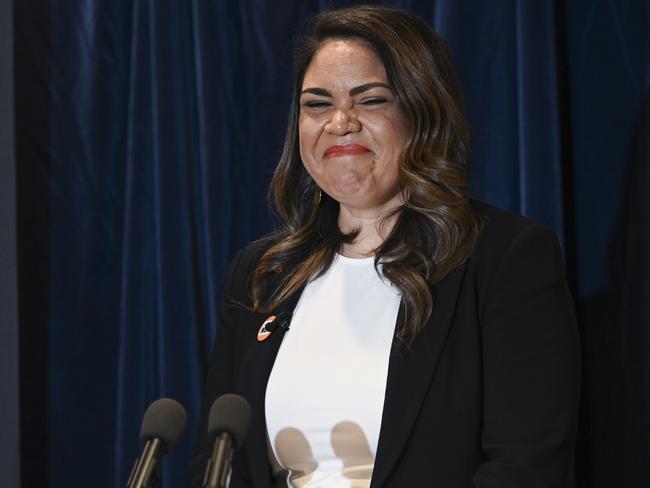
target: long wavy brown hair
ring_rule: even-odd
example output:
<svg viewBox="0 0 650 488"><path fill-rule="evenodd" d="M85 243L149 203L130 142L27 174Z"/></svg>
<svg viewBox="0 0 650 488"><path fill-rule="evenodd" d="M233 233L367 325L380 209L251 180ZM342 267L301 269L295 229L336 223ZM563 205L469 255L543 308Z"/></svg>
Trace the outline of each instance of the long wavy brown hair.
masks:
<svg viewBox="0 0 650 488"><path fill-rule="evenodd" d="M410 135L399 163L399 177L404 203L384 219L396 217L394 228L375 253L375 266L401 293L404 310L404 320L395 331L397 336L410 342L427 321L434 305L432 287L467 259L476 241L480 228L466 196L470 135L462 105L461 93L447 48L435 32L420 19L400 9L383 6L359 6L323 12L312 19L304 35L300 37L295 54L295 78L284 150L271 183L269 197L284 225L265 239L267 247L254 272L251 289L254 310L269 312L328 269L342 245L353 241L358 232L344 234L338 227L339 203L320 191L303 166L299 151L299 133L300 97L304 75L318 49L325 41L335 38L355 39L364 42L374 50L383 64L399 105L409 123ZM271 275L275 284L270 290L268 285Z"/></svg>

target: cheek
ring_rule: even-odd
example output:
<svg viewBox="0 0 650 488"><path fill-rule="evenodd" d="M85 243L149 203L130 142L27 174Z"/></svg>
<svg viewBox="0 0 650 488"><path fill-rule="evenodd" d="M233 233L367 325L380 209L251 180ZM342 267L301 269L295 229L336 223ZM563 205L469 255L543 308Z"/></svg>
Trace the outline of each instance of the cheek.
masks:
<svg viewBox="0 0 650 488"><path fill-rule="evenodd" d="M393 114L389 114L373 120L367 120L366 125L375 143L380 151L380 158L384 160L383 162L387 164L394 159L400 157L405 148L408 137L408 132L404 119L399 115Z"/></svg>
<svg viewBox="0 0 650 488"><path fill-rule="evenodd" d="M314 135L313 127L305 123L301 120L299 128L299 153L303 166L309 175L320 185L321 183L320 169L317 162L315 150L317 139Z"/></svg>
<svg viewBox="0 0 650 488"><path fill-rule="evenodd" d="M304 162L310 162L314 160L317 141L320 133L319 126L315 121L301 117L299 121L299 148L301 157Z"/></svg>
<svg viewBox="0 0 650 488"><path fill-rule="evenodd" d="M408 134L405 125L400 119L396 121L390 121L385 128L386 133L385 138L386 141L392 150L394 152L401 155L406 145Z"/></svg>

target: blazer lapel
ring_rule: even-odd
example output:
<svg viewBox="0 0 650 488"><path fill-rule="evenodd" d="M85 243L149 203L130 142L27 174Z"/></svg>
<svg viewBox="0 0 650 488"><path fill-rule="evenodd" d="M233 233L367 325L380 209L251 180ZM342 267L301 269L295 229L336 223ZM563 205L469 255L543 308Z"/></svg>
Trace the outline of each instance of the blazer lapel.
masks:
<svg viewBox="0 0 650 488"><path fill-rule="evenodd" d="M371 483L372 488L381 487L387 479L409 437L423 401L436 372L440 356L447 338L456 308L458 293L464 277L464 267L460 267L434 287L434 308L426 326L418 333L411 347L395 340L391 349L385 398L378 446ZM398 325L402 319L403 315L400 309Z"/></svg>
<svg viewBox="0 0 650 488"><path fill-rule="evenodd" d="M292 313L303 290L301 290L276 309L266 314L256 314L259 323L255 327L251 327L251 337L242 362L241 375L242 395L250 402L252 413L251 423L246 447L252 480L255 487L270 487L270 470L267 455L267 429L265 419L265 401L266 385L286 329L282 328L275 329L267 339L261 342L257 340L257 331L267 317L273 315L281 317ZM290 315L287 319L290 323Z"/></svg>

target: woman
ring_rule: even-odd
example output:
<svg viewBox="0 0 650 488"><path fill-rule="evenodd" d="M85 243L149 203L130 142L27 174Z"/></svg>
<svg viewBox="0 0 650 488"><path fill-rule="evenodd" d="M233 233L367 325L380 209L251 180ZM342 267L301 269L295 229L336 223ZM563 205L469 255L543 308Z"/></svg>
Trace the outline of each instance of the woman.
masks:
<svg viewBox="0 0 650 488"><path fill-rule="evenodd" d="M469 138L459 90L445 45L422 21L396 8L367 6L325 12L316 17L297 50L295 86L285 147L270 190L285 227L238 253L228 272L213 358L206 386L197 453L192 469L193 485L199 486L210 447L205 439L206 413L213 400L224 392L238 393L249 400L253 413L247 444L233 455L232 486L267 487L285 482L296 487L362 486L511 487L562 487L568 473L575 438L579 374L576 326L557 243L552 231L530 221L468 199L465 193ZM263 324L272 316L277 326L270 334Z"/></svg>

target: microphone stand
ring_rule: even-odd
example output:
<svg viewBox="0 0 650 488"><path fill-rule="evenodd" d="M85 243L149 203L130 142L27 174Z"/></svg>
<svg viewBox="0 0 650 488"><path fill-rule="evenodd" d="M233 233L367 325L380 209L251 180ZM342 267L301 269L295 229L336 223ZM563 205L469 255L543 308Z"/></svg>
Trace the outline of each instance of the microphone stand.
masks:
<svg viewBox="0 0 650 488"><path fill-rule="evenodd" d="M157 474L157 462L161 456L162 450L162 442L157 437L146 441L142 455L137 460L132 470L127 483L127 488L150 488L156 485L158 477Z"/></svg>
<svg viewBox="0 0 650 488"><path fill-rule="evenodd" d="M213 450L212 456L207 465L203 484L204 488L222 488L227 486L227 482L232 454L232 437L229 433L223 432L217 436Z"/></svg>

